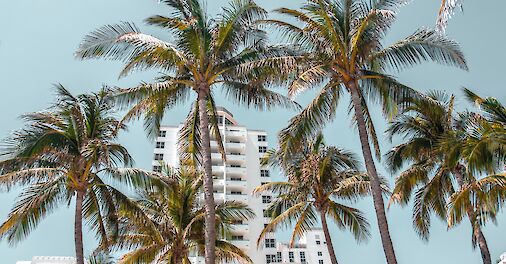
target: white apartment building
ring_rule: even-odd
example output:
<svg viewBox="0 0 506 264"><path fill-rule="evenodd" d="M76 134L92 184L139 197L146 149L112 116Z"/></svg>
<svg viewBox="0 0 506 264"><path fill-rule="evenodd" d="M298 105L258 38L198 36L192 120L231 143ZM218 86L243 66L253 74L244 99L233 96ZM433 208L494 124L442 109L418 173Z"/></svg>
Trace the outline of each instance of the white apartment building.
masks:
<svg viewBox="0 0 506 264"><path fill-rule="evenodd" d="M331 262L324 236L322 229L316 229L316 228L307 232L292 248L286 243L277 243L276 252L271 252L271 256L267 258L267 263L283 263L290 264L288 263L299 264L330 264Z"/></svg>
<svg viewBox="0 0 506 264"><path fill-rule="evenodd" d="M260 166L260 159L268 149L267 134L264 130L252 130L240 125L229 111L224 108L219 107L217 113L219 117L218 122L225 150L227 161L223 161L216 141L211 140L212 162L212 169L214 180L214 197L217 202L229 200L235 200L244 202L255 212L256 218L246 222L237 224L228 240L246 252L255 264L270 263L331 264L330 257L327 250L323 233L321 229L314 229L310 231L292 248L287 245L279 242L273 232L267 235L261 247L257 247L257 239L264 226L269 222L269 218L265 216L264 211L272 200L272 194L263 194L257 197L251 195L254 188L271 181L271 171L266 167ZM153 171L159 171L162 163L175 167L179 166L178 141L178 134L183 124L175 126L164 126L160 128L160 133L155 144L153 166ZM195 257L191 260L195 263L204 263L202 258Z"/></svg>
<svg viewBox="0 0 506 264"><path fill-rule="evenodd" d="M227 239L246 252L255 263L266 263L267 253L276 249L276 242L273 234L269 234L267 238L269 243L262 247L258 248L256 242L261 231L269 219L264 217L264 212L273 197L267 193L257 197L251 195L254 188L266 182L271 182L270 171L260 165L260 159L268 149L267 132L260 130L252 130L240 125L229 111L223 108L218 109L220 131L224 144L227 160L223 161L216 141L211 140L212 160L212 170L214 178L214 197L217 202L229 200L243 201L253 210L257 217L247 222L239 223L235 225L231 235ZM160 170L162 163L175 167L179 165L178 142L178 133L183 125L177 126L165 126L161 127L159 136L155 144L154 159L152 163L154 172ZM194 259L195 262L204 263L198 259Z"/></svg>
<svg viewBox="0 0 506 264"><path fill-rule="evenodd" d="M497 264L506 264L506 252L502 254L501 253L500 260Z"/></svg>
<svg viewBox="0 0 506 264"><path fill-rule="evenodd" d="M31 261L17 261L16 264L75 264L77 260L73 257L53 256L34 256Z"/></svg>

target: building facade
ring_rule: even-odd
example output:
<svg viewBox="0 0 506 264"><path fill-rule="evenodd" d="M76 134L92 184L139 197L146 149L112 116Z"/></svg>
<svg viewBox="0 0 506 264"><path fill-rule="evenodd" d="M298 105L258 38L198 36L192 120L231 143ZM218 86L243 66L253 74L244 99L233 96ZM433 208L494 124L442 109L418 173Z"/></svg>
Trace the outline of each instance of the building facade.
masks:
<svg viewBox="0 0 506 264"><path fill-rule="evenodd" d="M268 151L267 133L262 130L253 130L239 124L230 112L223 108L218 108L218 123L226 155L226 161L222 160L216 140L211 140L212 171L214 180L214 197L216 202L221 202L229 200L234 200L244 202L254 211L256 218L234 225L234 229L227 240L245 251L255 264L270 263L330 264L330 257L326 247L323 233L321 229L314 229L310 231L293 247L279 242L274 233L267 234L261 246L257 248L257 240L263 228L271 220L263 213L273 198L272 194L264 193L259 196L251 196L253 189L264 183L271 182L271 171L266 167L260 165L260 158ZM160 171L163 164L179 167L178 134L183 125L175 126L164 126L160 128L159 136L156 140L152 165L154 171ZM192 263L204 263L203 258L193 257Z"/></svg>
<svg viewBox="0 0 506 264"><path fill-rule="evenodd" d="M218 109L220 130L226 155L226 161L222 160L216 140L211 140L212 171L214 180L214 196L216 203L231 200L244 202L253 210L257 217L247 222L239 223L233 226L234 229L226 239L245 251L255 263L266 263L266 252L271 249L263 247L257 248L256 241L262 229L269 219L264 216L264 210L272 200L272 195L266 194L257 197L251 195L253 189L271 180L270 170L260 165L260 159L268 149L267 135L265 131L249 129L238 124L231 113L222 107ZM154 171L159 171L163 163L177 168L179 163L178 142L178 133L182 127L182 123L178 126L162 126L155 144L154 156L152 164ZM275 241L273 234L269 234L267 238ZM193 260L200 263L199 259ZM273 244L269 243L268 247Z"/></svg>
<svg viewBox="0 0 506 264"><path fill-rule="evenodd" d="M500 255L502 256L500 256L498 264L506 264L506 252L502 254Z"/></svg>
<svg viewBox="0 0 506 264"><path fill-rule="evenodd" d="M310 230L295 244L292 247L285 243L278 243L276 250L276 263L283 263L290 264L288 263L301 264L330 264L331 262L324 236L323 230L315 228Z"/></svg>
<svg viewBox="0 0 506 264"><path fill-rule="evenodd" d="M17 261L16 264L75 264L77 260L73 257L53 256L34 256L31 261Z"/></svg>

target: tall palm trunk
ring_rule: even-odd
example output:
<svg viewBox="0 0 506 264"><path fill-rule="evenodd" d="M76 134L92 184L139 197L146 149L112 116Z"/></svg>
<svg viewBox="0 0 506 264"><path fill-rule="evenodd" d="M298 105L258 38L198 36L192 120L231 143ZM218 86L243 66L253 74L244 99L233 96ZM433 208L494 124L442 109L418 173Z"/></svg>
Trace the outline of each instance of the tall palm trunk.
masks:
<svg viewBox="0 0 506 264"><path fill-rule="evenodd" d="M83 242L82 227L82 210L85 191L79 190L77 191L76 192L76 202L75 215L74 234L75 242L76 260L76 264L84 264Z"/></svg>
<svg viewBox="0 0 506 264"><path fill-rule="evenodd" d="M322 227L324 234L327 247L330 256L331 262L333 264L338 264L338 263L334 250L330 234L328 228L325 212L325 210L321 209L320 212L320 216L322 223Z"/></svg>
<svg viewBox="0 0 506 264"><path fill-rule="evenodd" d="M176 247L175 246L175 251L173 255L173 263L176 264L182 264L183 262L183 255L182 250L183 252L183 247L181 243L185 243L183 242L176 242L178 243Z"/></svg>
<svg viewBox="0 0 506 264"><path fill-rule="evenodd" d="M216 236L215 213L215 205L213 191L213 183L212 170L211 155L210 140L209 123L207 111L207 96L208 87L198 87L200 88L198 96L200 128L202 148L203 170L204 168L204 189L205 211L205 264L215 264L215 246Z"/></svg>
<svg viewBox="0 0 506 264"><path fill-rule="evenodd" d="M347 87L351 93L352 103L355 110L355 117L358 125L359 135L367 172L370 178L371 182L372 195L379 229L382 243L384 251L388 264L397 264L394 248L391 239L389 231L388 222L386 216L381 186L370 147L367 129L363 112L362 100L358 90L358 85L355 79L347 83Z"/></svg>
<svg viewBox="0 0 506 264"><path fill-rule="evenodd" d="M480 249L482 259L484 264L492 264L490 253L487 242L479 224L476 220L476 216L471 204L468 200L466 207L466 212L470 221L472 228L474 237ZM459 164L453 171L460 189L464 186L464 178L462 174L461 170L463 166Z"/></svg>

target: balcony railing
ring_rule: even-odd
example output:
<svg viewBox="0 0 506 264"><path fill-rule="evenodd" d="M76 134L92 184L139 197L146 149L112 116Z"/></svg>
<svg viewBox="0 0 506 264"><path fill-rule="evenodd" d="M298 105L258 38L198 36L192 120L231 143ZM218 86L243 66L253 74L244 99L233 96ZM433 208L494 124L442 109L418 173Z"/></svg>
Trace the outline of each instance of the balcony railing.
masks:
<svg viewBox="0 0 506 264"><path fill-rule="evenodd" d="M230 242L236 246L240 248L249 248L249 240L229 240L229 242Z"/></svg>
<svg viewBox="0 0 506 264"><path fill-rule="evenodd" d="M239 180L227 180L226 184L228 185L226 186L235 187L246 188L247 186L247 182L242 180L238 181Z"/></svg>
<svg viewBox="0 0 506 264"><path fill-rule="evenodd" d="M227 199L228 200L232 200L244 202L247 202L249 196L245 194L228 194L226 195Z"/></svg>

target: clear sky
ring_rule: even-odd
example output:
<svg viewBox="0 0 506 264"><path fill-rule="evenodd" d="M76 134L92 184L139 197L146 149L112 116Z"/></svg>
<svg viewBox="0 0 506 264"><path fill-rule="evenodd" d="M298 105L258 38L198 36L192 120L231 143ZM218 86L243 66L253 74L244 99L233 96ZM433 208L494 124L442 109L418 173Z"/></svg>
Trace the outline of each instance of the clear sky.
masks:
<svg viewBox="0 0 506 264"><path fill-rule="evenodd" d="M118 62L74 60L73 54L85 34L101 25L131 20L141 26L143 31L165 38L164 33L142 25L142 19L155 14L167 14L167 9L155 0L0 0L0 134L2 138L21 126L18 116L24 113L43 109L52 101L53 93L50 84L60 82L75 93L95 91L103 84L130 86L142 81L150 81L154 73L137 73L120 80L116 79L121 66ZM506 40L504 28L504 15L506 0L465 0L465 12L457 14L450 22L448 34L461 43L471 70L467 72L431 64L426 64L401 73L393 73L407 84L422 91L438 89L461 96L461 86L469 87L484 96L493 96L506 103L503 65L506 58L503 47ZM425 263L448 263L471 264L481 262L479 251L472 251L470 225L465 222L458 227L448 231L444 224L434 219L429 242L422 242L412 229L410 207L402 208L394 205L388 212L392 237L400 263L420 264ZM63 207L50 216L25 240L15 247L11 247L5 242L0 242L0 263L11 264L18 260L29 259L34 255L73 255L73 209L67 209ZM364 210L371 223L372 237L368 242L357 244L349 234L332 226L333 240L340 263L364 264L369 263L385 263L371 201L367 198L356 206ZM416 0L400 10L399 18L387 38L388 43L412 33L419 27L429 27L433 25L440 0ZM268 140L274 145L277 133L295 113L281 109L271 112L257 113L226 103L221 97L217 101L232 111L239 122L251 128L267 130L270 134ZM343 99L340 112L333 124L328 125L325 131L328 143L353 150L359 154L360 148L357 132L352 129L346 111L348 97ZM122 135L121 142L129 148L139 167L150 169L153 145L146 138L139 123L133 123L129 132ZM497 226L490 224L484 228L494 261L505 250L506 218L501 214ZM17 195L15 191L10 193L0 193L0 221L4 221ZM257 0L257 3L269 10L282 6L297 7L302 0ZM166 124L180 123L186 115L188 107L183 106L168 113ZM207 6L210 12L215 13L229 1L225 0L207 0ZM93 234L86 234L85 252L90 253L95 245ZM376 114L377 131L385 131L385 121ZM308 93L297 98L301 104L307 104L314 94ZM382 139L382 151L386 152L392 145ZM378 164L379 170L392 181L394 175L386 174L382 164ZM459 110L468 106L461 99L458 103Z"/></svg>

